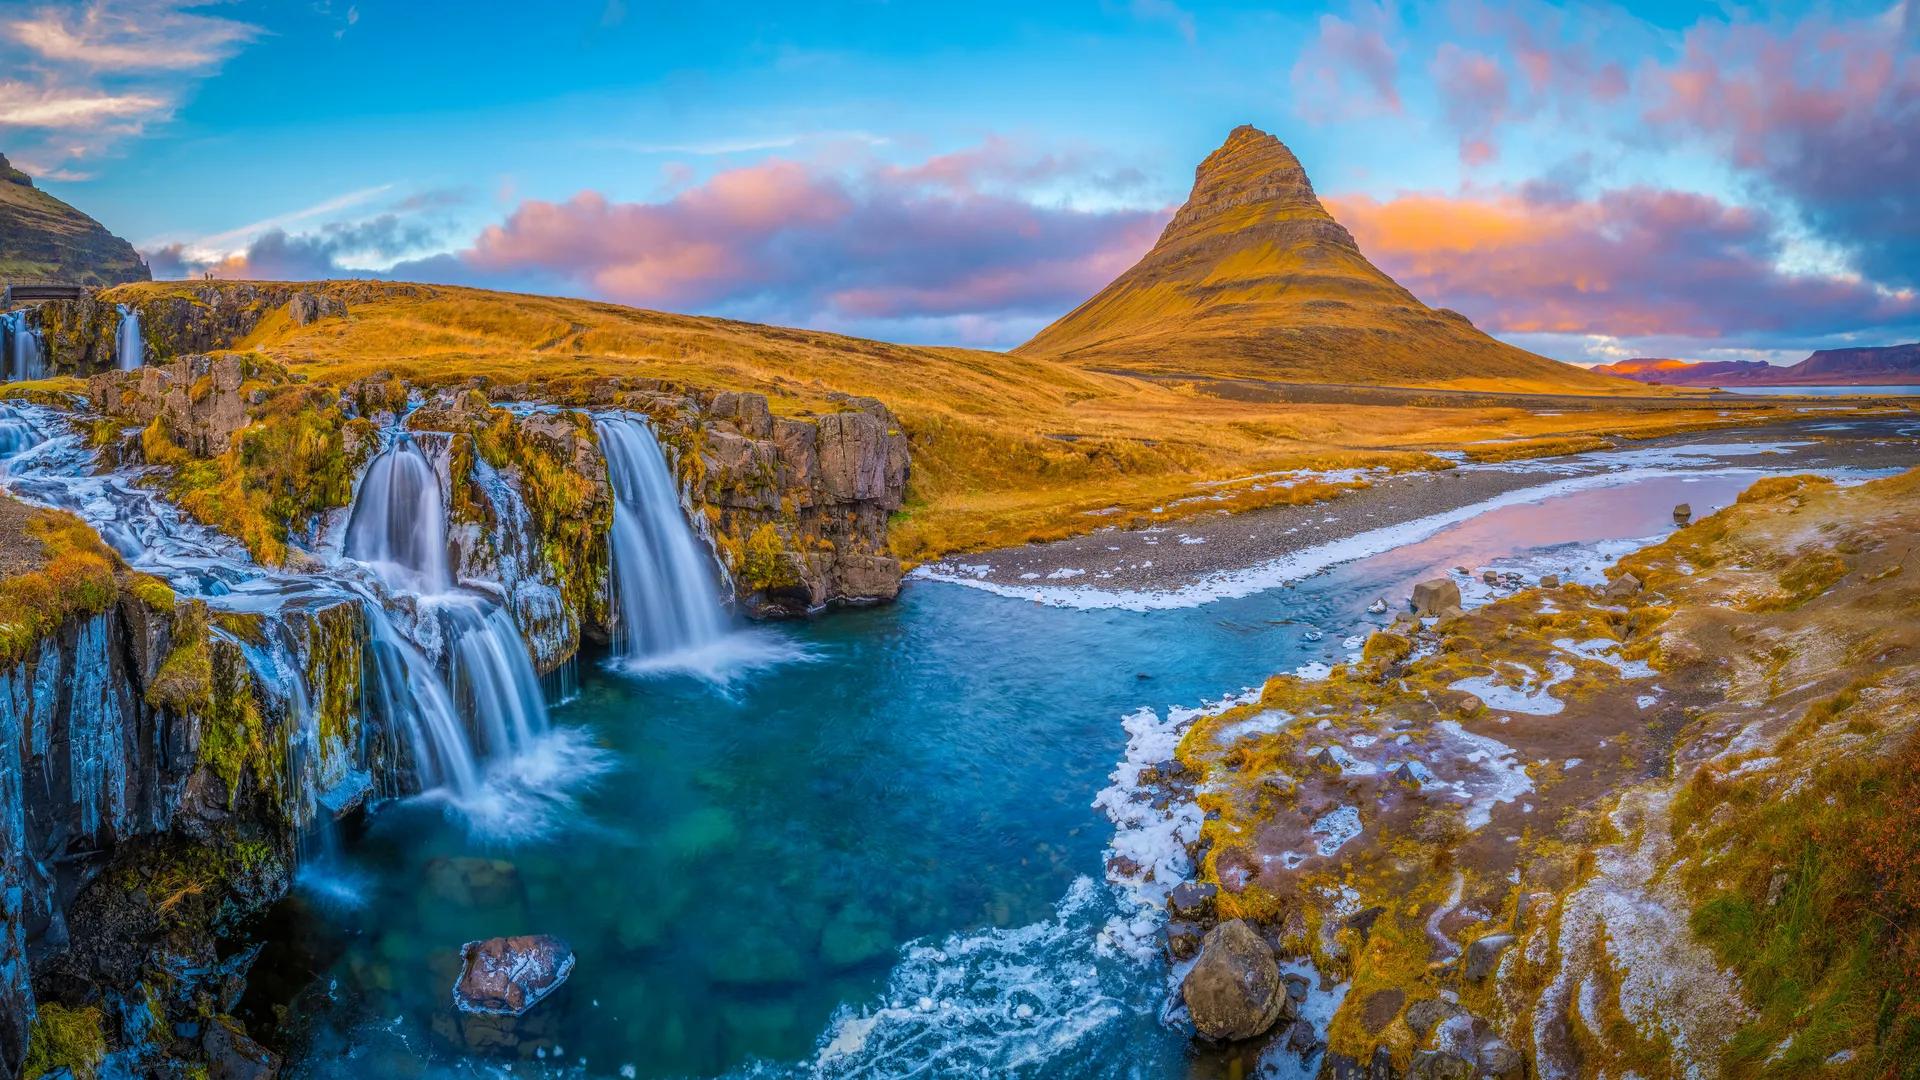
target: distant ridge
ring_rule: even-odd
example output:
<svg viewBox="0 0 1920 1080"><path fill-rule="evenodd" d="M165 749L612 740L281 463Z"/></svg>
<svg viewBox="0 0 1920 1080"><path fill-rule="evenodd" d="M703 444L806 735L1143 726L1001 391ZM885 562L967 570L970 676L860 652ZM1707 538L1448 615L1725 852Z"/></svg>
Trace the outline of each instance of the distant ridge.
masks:
<svg viewBox="0 0 1920 1080"><path fill-rule="evenodd" d="M1310 382L1398 385L1508 385L1590 392L1619 392L1621 383L1496 341L1456 312L1430 308L1367 260L1350 234L1320 203L1300 162L1280 140L1251 126L1240 126L1198 167L1192 192L1148 254L1104 289L1014 351L1094 367Z"/></svg>
<svg viewBox="0 0 1920 1080"><path fill-rule="evenodd" d="M46 282L101 286L151 280L149 268L132 245L77 209L35 187L31 177L14 167L0 154L0 281L11 283Z"/></svg>
<svg viewBox="0 0 1920 1080"><path fill-rule="evenodd" d="M1781 366L1758 361L1691 362L1671 359L1638 358L1595 367L1593 371L1647 383L1682 386L1920 385L1920 342L1882 347L1860 347L1816 351L1795 365Z"/></svg>

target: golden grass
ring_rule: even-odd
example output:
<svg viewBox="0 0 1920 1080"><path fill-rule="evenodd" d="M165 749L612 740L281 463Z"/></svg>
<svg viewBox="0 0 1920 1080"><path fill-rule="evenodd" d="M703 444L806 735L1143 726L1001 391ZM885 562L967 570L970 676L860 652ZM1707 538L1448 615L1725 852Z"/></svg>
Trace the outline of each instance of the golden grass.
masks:
<svg viewBox="0 0 1920 1080"><path fill-rule="evenodd" d="M1374 466L1420 467L1419 453L1499 440L1646 436L1725 423L1724 406L1650 406L1645 401L1545 415L1464 397L1410 406L1371 404L1304 404L1230 400L1195 387L1090 371L1046 357L955 348L901 346L818 332L638 310L605 303L438 286L386 288L374 282L311 285L312 289L363 292L345 319L327 317L302 328L272 313L237 348L262 351L297 374L331 386L386 371L425 385L460 384L477 377L563 399L608 376L663 379L686 386L764 392L777 415L839 410L836 393L878 398L894 411L913 443L909 502L893 528L895 549L909 560L1077 534L1216 489L1208 485L1265 472ZM205 282L141 283L108 291L107 301L188 294ZM1760 403L1739 411L1749 421L1788 414ZM1223 507L1183 502L1194 514Z"/></svg>

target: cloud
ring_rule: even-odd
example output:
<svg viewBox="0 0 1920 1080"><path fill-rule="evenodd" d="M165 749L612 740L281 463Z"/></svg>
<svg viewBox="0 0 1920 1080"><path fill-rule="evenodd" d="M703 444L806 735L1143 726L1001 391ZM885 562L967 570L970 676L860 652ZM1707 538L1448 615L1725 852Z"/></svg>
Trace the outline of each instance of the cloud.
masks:
<svg viewBox="0 0 1920 1080"><path fill-rule="evenodd" d="M310 233L291 234L277 225L255 235L244 249L215 257L189 244L175 242L143 250L155 279L212 277L257 280L311 280L348 277L385 276L369 267L388 264L401 255L432 247L441 239L429 223L399 214L389 213L361 221L330 224Z"/></svg>
<svg viewBox="0 0 1920 1080"><path fill-rule="evenodd" d="M1404 110L1398 83L1398 56L1388 36L1395 23L1389 8L1362 3L1356 6L1351 20L1330 14L1320 15L1314 36L1306 43L1290 74L1297 112L1315 122L1342 121Z"/></svg>
<svg viewBox="0 0 1920 1080"><path fill-rule="evenodd" d="M1009 143L991 139L977 147L904 165L871 164L851 169L780 158L717 173L696 185L652 201L619 201L589 189L562 200L523 200L502 220L450 251L389 265L382 276L594 297L643 307L679 310L902 339L1005 346L1018 342L1125 270L1153 243L1171 208L1081 210L1041 201L1009 187L1015 178L1049 182L1099 170L1041 156L1025 157ZM385 222L371 240L341 225L299 236L271 227L234 258L208 262L179 244L147 253L157 276L259 276L309 278L362 275L373 262L351 260L356 250L393 251L420 238Z"/></svg>
<svg viewBox="0 0 1920 1080"><path fill-rule="evenodd" d="M1429 303L1456 308L1489 330L1511 334L1591 335L1745 341L1769 336L1808 337L1853 333L1867 327L1920 326L1920 294L1883 289L1852 275L1788 273L1782 270L1779 224L1762 211L1687 192L1636 187L1580 199L1541 188L1448 195L1417 192L1382 201L1358 195L1327 200L1373 260Z"/></svg>
<svg viewBox="0 0 1920 1080"><path fill-rule="evenodd" d="M1460 155L1463 163L1470 165L1486 164L1496 157L1495 131L1509 115L1510 96L1507 73L1499 62L1487 54L1445 42L1437 49L1431 70L1447 121L1460 133Z"/></svg>
<svg viewBox="0 0 1920 1080"><path fill-rule="evenodd" d="M203 13L205 0L95 0L84 4L40 4L22 8L11 17L0 17L0 69L10 76L0 83L0 129L20 158L40 162L46 174L86 175L74 164L100 155L122 140L142 134L151 125L169 120L195 85L262 33L255 25Z"/></svg>

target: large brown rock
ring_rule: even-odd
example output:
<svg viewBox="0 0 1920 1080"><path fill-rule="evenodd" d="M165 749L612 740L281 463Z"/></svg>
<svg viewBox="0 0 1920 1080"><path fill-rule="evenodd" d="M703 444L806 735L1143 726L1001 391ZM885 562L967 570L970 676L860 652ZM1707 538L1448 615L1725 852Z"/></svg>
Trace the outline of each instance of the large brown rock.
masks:
<svg viewBox="0 0 1920 1080"><path fill-rule="evenodd" d="M1271 948L1245 921L1236 919L1219 924L1205 936L1198 959L1182 983L1181 992L1198 1034L1215 1041L1249 1039L1267 1032L1292 1004Z"/></svg>
<svg viewBox="0 0 1920 1080"><path fill-rule="evenodd" d="M565 941L550 935L524 935L469 942L462 949L463 969L453 991L456 1008L466 1012L521 1016L557 989L569 978L576 958Z"/></svg>
<svg viewBox="0 0 1920 1080"><path fill-rule="evenodd" d="M1415 584L1412 593L1412 606L1415 613L1423 617L1438 617L1448 608L1460 609L1462 599L1458 584L1447 578L1435 578Z"/></svg>

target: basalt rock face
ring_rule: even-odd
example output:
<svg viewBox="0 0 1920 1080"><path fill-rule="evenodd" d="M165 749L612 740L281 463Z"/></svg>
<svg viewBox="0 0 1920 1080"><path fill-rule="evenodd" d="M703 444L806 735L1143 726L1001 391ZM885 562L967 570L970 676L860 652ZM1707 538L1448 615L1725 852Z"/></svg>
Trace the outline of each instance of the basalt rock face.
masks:
<svg viewBox="0 0 1920 1080"><path fill-rule="evenodd" d="M235 1006L253 953L229 947L242 922L286 894L297 840L348 776L362 776L357 711L343 708L332 689L358 694L359 611L351 606L290 613L289 635L323 688L305 733L276 689L261 683L248 662L247 628L225 629L202 608L129 590L103 612L70 619L32 646L25 659L0 673L0 954L0 1069L17 1075L44 1023L84 1024L97 1031L106 1061L48 1061L43 1045L35 1062L143 1076L162 1061L191 1062L257 1051L226 1013ZM225 1025L233 1039L202 1040L209 1023Z"/></svg>
<svg viewBox="0 0 1920 1080"><path fill-rule="evenodd" d="M1279 139L1249 126L1241 126L1199 166L1191 194L1146 256L1111 284L1015 351L1101 368L1345 383L1431 384L1463 379L1522 380L1596 392L1616 383L1491 339L1458 313L1428 307L1364 257L1351 234L1322 206L1299 160Z"/></svg>
<svg viewBox="0 0 1920 1080"><path fill-rule="evenodd" d="M693 507L703 518L746 610L760 616L798 615L833 604L889 600L897 595L902 566L887 548L888 520L903 505L909 468L908 440L890 411L872 398L842 398L843 411L795 417L773 417L763 395L731 392L679 394L659 391L634 394L635 403L652 418L662 443L673 450Z"/></svg>
<svg viewBox="0 0 1920 1080"><path fill-rule="evenodd" d="M158 421L195 457L210 458L230 450L235 435L248 423L247 404L241 391L246 377L245 363L237 356L212 357L199 355L183 357L166 365L148 365L131 374L114 373L93 377L88 398L109 414L145 425Z"/></svg>

